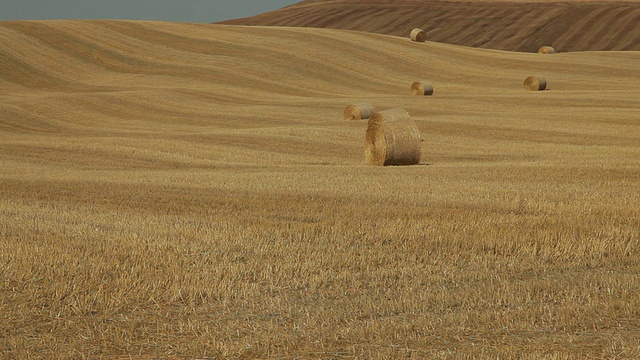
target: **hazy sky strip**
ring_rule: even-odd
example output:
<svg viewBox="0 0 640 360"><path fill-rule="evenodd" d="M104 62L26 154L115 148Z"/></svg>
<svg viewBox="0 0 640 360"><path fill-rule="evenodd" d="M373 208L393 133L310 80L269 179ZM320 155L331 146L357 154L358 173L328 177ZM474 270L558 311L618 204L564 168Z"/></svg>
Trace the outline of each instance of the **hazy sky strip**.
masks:
<svg viewBox="0 0 640 360"><path fill-rule="evenodd" d="M0 20L39 20L62 19L117 19L140 20L152 20L206 23L249 16L280 8L301 1L299 0L0 0Z"/></svg>

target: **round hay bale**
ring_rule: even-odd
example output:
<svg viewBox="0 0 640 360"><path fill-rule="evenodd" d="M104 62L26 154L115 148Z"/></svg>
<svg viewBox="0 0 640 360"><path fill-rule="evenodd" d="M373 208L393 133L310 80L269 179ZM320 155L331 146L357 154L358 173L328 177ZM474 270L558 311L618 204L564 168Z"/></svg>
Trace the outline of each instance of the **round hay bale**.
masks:
<svg viewBox="0 0 640 360"><path fill-rule="evenodd" d="M411 86L411 91L413 95L420 96L429 96L433 95L433 85L428 81L422 80L424 81L420 81L414 82Z"/></svg>
<svg viewBox="0 0 640 360"><path fill-rule="evenodd" d="M344 111L344 120L356 120L369 119L373 114L375 110L372 104L365 103L356 103L347 106Z"/></svg>
<svg viewBox="0 0 640 360"><path fill-rule="evenodd" d="M555 49L553 47L549 46L543 46L539 48L538 53L543 54L551 54L555 53Z"/></svg>
<svg viewBox="0 0 640 360"><path fill-rule="evenodd" d="M396 108L380 112L376 112L369 120L365 140L365 164L377 166L400 165L415 165L420 163L421 157L421 138L418 129L408 113L403 108Z"/></svg>
<svg viewBox="0 0 640 360"><path fill-rule="evenodd" d="M410 36L411 40L415 42L425 42L427 38L427 35L425 31L419 28L415 28L411 31Z"/></svg>
<svg viewBox="0 0 640 360"><path fill-rule="evenodd" d="M525 79L524 84L524 88L529 91L541 91L546 89L547 83L543 76L541 75L536 75L534 76L530 76Z"/></svg>

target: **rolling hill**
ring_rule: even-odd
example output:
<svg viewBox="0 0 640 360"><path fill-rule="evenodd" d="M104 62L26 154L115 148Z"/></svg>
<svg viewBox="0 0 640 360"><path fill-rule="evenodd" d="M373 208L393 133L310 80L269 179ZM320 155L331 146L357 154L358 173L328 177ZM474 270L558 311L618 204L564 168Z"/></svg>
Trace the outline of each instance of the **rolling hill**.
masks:
<svg viewBox="0 0 640 360"><path fill-rule="evenodd" d="M407 36L413 28L418 27L426 30L431 41L475 47L524 52L535 52L541 45L550 45L560 51L640 50L640 3L630 1L511 1L399 0L383 1L330 0L326 1L304 1L282 9L248 18L225 21L224 24L328 28L346 29L400 36Z"/></svg>
<svg viewBox="0 0 640 360"><path fill-rule="evenodd" d="M565 52L547 55L474 48L435 42L413 43L408 38L352 30L124 21L0 21L0 354L9 358L183 359L188 358L455 358L552 359L640 357L640 233L640 70L639 51ZM343 121L345 105L367 101L380 110L402 107L412 116L421 134L422 158L418 166L365 167L363 149L367 121ZM549 82L547 91L525 92L523 79L541 72ZM411 96L410 83L424 79L434 83L434 96Z"/></svg>

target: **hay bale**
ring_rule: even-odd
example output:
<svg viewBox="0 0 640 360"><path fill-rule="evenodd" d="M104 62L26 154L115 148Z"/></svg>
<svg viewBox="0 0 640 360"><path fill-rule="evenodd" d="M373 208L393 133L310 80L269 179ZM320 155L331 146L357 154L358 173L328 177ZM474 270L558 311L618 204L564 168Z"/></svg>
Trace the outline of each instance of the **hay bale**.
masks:
<svg viewBox="0 0 640 360"><path fill-rule="evenodd" d="M421 138L418 129L408 113L402 107L374 113L368 123L365 140L365 160L368 165L382 166L393 165L415 165L420 163L421 157Z"/></svg>
<svg viewBox="0 0 640 360"><path fill-rule="evenodd" d="M415 42L425 42L427 38L427 35L425 31L419 28L415 28L411 31L410 36L411 40Z"/></svg>
<svg viewBox="0 0 640 360"><path fill-rule="evenodd" d="M356 120L369 119L373 114L375 110L372 104L365 103L356 103L347 106L344 111L344 120Z"/></svg>
<svg viewBox="0 0 640 360"><path fill-rule="evenodd" d="M555 53L555 49L553 47L549 46L543 46L538 49L538 53L543 54L551 54Z"/></svg>
<svg viewBox="0 0 640 360"><path fill-rule="evenodd" d="M541 91L546 89L547 83L545 79L542 75L533 75L535 76L530 76L525 79L524 84L524 88L529 91Z"/></svg>
<svg viewBox="0 0 640 360"><path fill-rule="evenodd" d="M432 95L434 90L432 85L429 81L423 80L424 81L420 81L414 82L411 86L411 91L413 95L420 96L428 96Z"/></svg>

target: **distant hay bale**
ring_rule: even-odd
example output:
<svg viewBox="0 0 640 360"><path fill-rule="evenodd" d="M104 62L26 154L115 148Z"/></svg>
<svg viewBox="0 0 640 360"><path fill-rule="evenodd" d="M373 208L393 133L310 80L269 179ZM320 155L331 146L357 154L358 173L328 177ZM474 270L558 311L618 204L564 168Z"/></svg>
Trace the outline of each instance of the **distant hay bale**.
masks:
<svg viewBox="0 0 640 360"><path fill-rule="evenodd" d="M536 75L534 76L530 76L525 79L524 84L524 88L529 91L541 91L546 89L547 83L545 79L542 75Z"/></svg>
<svg viewBox="0 0 640 360"><path fill-rule="evenodd" d="M397 108L375 113L369 120L365 140L365 160L368 165L382 166L393 165L415 165L420 163L421 157L421 138L418 129L408 113L403 108Z"/></svg>
<svg viewBox="0 0 640 360"><path fill-rule="evenodd" d="M411 86L411 91L413 95L420 96L429 96L433 94L434 88L433 90L433 85L428 81L422 80L424 81L420 81L414 82Z"/></svg>
<svg viewBox="0 0 640 360"><path fill-rule="evenodd" d="M551 54L555 53L555 49L553 47L549 46L543 46L539 48L538 53L543 54Z"/></svg>
<svg viewBox="0 0 640 360"><path fill-rule="evenodd" d="M347 106L344 111L344 120L356 120L369 119L373 114L375 110L372 104L365 103L356 103Z"/></svg>
<svg viewBox="0 0 640 360"><path fill-rule="evenodd" d="M419 28L415 28L411 31L410 36L411 40L415 42L425 42L427 38L427 35L425 31Z"/></svg>

